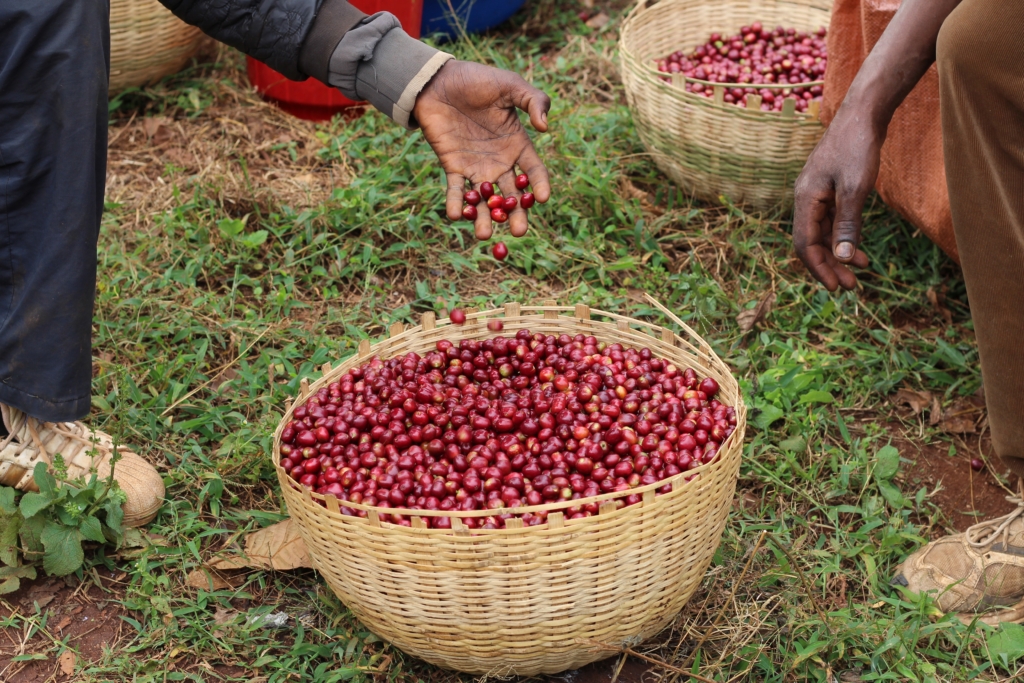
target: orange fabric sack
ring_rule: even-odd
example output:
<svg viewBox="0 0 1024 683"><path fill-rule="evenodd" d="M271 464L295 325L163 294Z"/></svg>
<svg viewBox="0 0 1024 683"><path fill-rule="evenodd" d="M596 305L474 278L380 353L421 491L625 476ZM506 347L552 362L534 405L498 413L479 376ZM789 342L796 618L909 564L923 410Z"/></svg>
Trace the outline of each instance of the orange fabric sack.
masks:
<svg viewBox="0 0 1024 683"><path fill-rule="evenodd" d="M953 259L959 262L952 222L943 159L937 70L934 64L894 114L881 155L881 163L876 189L884 201L934 242ZM858 70L898 9L901 0L835 0L828 37L828 62L821 117L826 126L831 122Z"/></svg>

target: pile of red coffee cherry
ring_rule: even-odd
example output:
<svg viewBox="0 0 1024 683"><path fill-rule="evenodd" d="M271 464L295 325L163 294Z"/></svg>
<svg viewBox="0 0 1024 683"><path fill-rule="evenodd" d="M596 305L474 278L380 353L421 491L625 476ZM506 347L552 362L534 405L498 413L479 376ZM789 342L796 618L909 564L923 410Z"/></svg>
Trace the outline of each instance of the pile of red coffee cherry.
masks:
<svg viewBox="0 0 1024 683"><path fill-rule="evenodd" d="M469 190L465 192L464 197L466 204L462 212L463 218L469 221L475 221L479 215L477 206L483 201L489 210L493 221L500 224L507 222L509 214L517 205L528 211L535 203L535 196L530 192L526 192L518 199L514 196L503 197L495 192L493 184L486 181L480 184L479 190ZM530 185L530 180L526 174L520 174L515 179L515 187L519 190L526 190Z"/></svg>
<svg viewBox="0 0 1024 683"><path fill-rule="evenodd" d="M746 106L749 96L761 96L760 109L764 111L781 111L785 99L794 98L796 111L806 111L810 101L820 101L823 93L821 85L827 66L826 28L812 32L804 32L780 26L770 30L757 21L748 26L743 26L737 34L728 36L713 32L706 42L688 52L676 51L655 61L656 68L662 73L675 74L702 82L686 82L685 91L711 98L714 94L714 86L706 83L725 85L724 102ZM764 87L786 85L790 88ZM671 76L663 76L664 80L671 81Z"/></svg>

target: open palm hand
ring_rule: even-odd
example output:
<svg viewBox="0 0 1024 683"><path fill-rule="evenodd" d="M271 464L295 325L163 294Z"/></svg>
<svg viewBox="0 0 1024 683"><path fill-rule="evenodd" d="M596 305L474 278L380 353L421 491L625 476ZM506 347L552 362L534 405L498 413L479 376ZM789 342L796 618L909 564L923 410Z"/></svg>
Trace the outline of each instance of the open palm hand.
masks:
<svg viewBox="0 0 1024 683"><path fill-rule="evenodd" d="M419 95L413 113L427 140L437 155L447 175L446 211L449 219L456 220L462 217L463 199L467 179L475 190L485 181L494 183L504 196L521 196L514 183L517 167L529 176L536 201L544 203L551 195L548 174L517 114L517 108L527 112L534 128L544 133L547 129L547 113L551 105L549 97L516 74L480 64L451 60L442 67ZM512 235L521 236L528 230L526 211L518 206L508 215ZM492 233L492 222L489 212L482 206L474 226L478 239L488 239Z"/></svg>

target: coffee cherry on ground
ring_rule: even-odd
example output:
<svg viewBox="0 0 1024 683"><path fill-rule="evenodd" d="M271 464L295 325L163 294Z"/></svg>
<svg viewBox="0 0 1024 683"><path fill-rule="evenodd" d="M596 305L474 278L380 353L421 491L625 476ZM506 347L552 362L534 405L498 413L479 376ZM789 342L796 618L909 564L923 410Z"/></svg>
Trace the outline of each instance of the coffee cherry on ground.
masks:
<svg viewBox="0 0 1024 683"><path fill-rule="evenodd" d="M463 208L462 213L463 218L469 221L475 221L478 216L478 211L476 207L472 205L468 205Z"/></svg>
<svg viewBox="0 0 1024 683"><path fill-rule="evenodd" d="M492 250L492 254L494 258L500 261L505 259L508 255L508 249L506 245L502 242L498 242L493 245Z"/></svg>
<svg viewBox="0 0 1024 683"><path fill-rule="evenodd" d="M463 325L466 321L466 314L462 309L458 308L453 308L449 314L449 318L452 323L458 325Z"/></svg>
<svg viewBox="0 0 1024 683"><path fill-rule="evenodd" d="M502 321L498 319L493 319L489 321L487 326L489 331L494 332L498 332L502 331L504 326Z"/></svg>
<svg viewBox="0 0 1024 683"><path fill-rule="evenodd" d="M534 206L535 202L535 197L533 193L524 193L519 201L520 205L524 209L528 210Z"/></svg>
<svg viewBox="0 0 1024 683"><path fill-rule="evenodd" d="M494 189L492 183L486 181L480 184L479 190L481 197L485 200L489 199L490 197L494 195Z"/></svg>
<svg viewBox="0 0 1024 683"><path fill-rule="evenodd" d="M464 193L464 199L466 203L475 206L480 203L481 199L481 194L476 190L470 190Z"/></svg>
<svg viewBox="0 0 1024 683"><path fill-rule="evenodd" d="M519 174L515 179L515 185L517 189L522 190L526 189L530 183L528 176L525 174Z"/></svg>
<svg viewBox="0 0 1024 683"><path fill-rule="evenodd" d="M508 220L508 216L506 212L501 208L495 208L491 210L491 217L494 222L500 223L504 223Z"/></svg>
<svg viewBox="0 0 1024 683"><path fill-rule="evenodd" d="M981 459L977 458L971 458L970 465L973 470L978 472L982 471L985 467L985 463Z"/></svg>
<svg viewBox="0 0 1024 683"><path fill-rule="evenodd" d="M501 208L504 203L504 198L499 195L491 195L487 200L487 204L486 204L489 209L494 209Z"/></svg>
<svg viewBox="0 0 1024 683"><path fill-rule="evenodd" d="M513 196L509 196L504 198L502 205L502 207L506 212L510 212L515 209L518 204L517 198Z"/></svg>

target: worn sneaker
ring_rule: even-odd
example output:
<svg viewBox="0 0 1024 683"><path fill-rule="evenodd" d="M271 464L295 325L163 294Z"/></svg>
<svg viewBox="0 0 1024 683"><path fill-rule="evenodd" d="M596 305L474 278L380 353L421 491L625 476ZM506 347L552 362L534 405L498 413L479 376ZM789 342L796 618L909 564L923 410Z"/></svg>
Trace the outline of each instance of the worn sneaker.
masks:
<svg viewBox="0 0 1024 683"><path fill-rule="evenodd" d="M103 432L90 429L80 422L66 423L54 423L42 422L15 408L0 403L0 413L9 435L0 442L0 484L16 487L21 490L37 490L33 477L33 470L38 461L52 465L52 457L59 452L66 464L69 477L87 476L92 470L100 477L109 476L111 459L114 449L112 438ZM120 458L114 467L114 478L126 496L123 506L125 526L142 526L153 519L162 503L165 491L162 479L154 467L138 455L120 446Z"/></svg>
<svg viewBox="0 0 1024 683"><path fill-rule="evenodd" d="M975 524L962 533L948 536L931 542L907 558L897 572L892 584L903 586L916 593L935 592L936 605L945 613L956 613L964 622L979 618L978 613L989 611L978 620L991 624L1024 620L1024 500L1018 496L1007 499L1018 504L1017 509L1007 515Z"/></svg>

